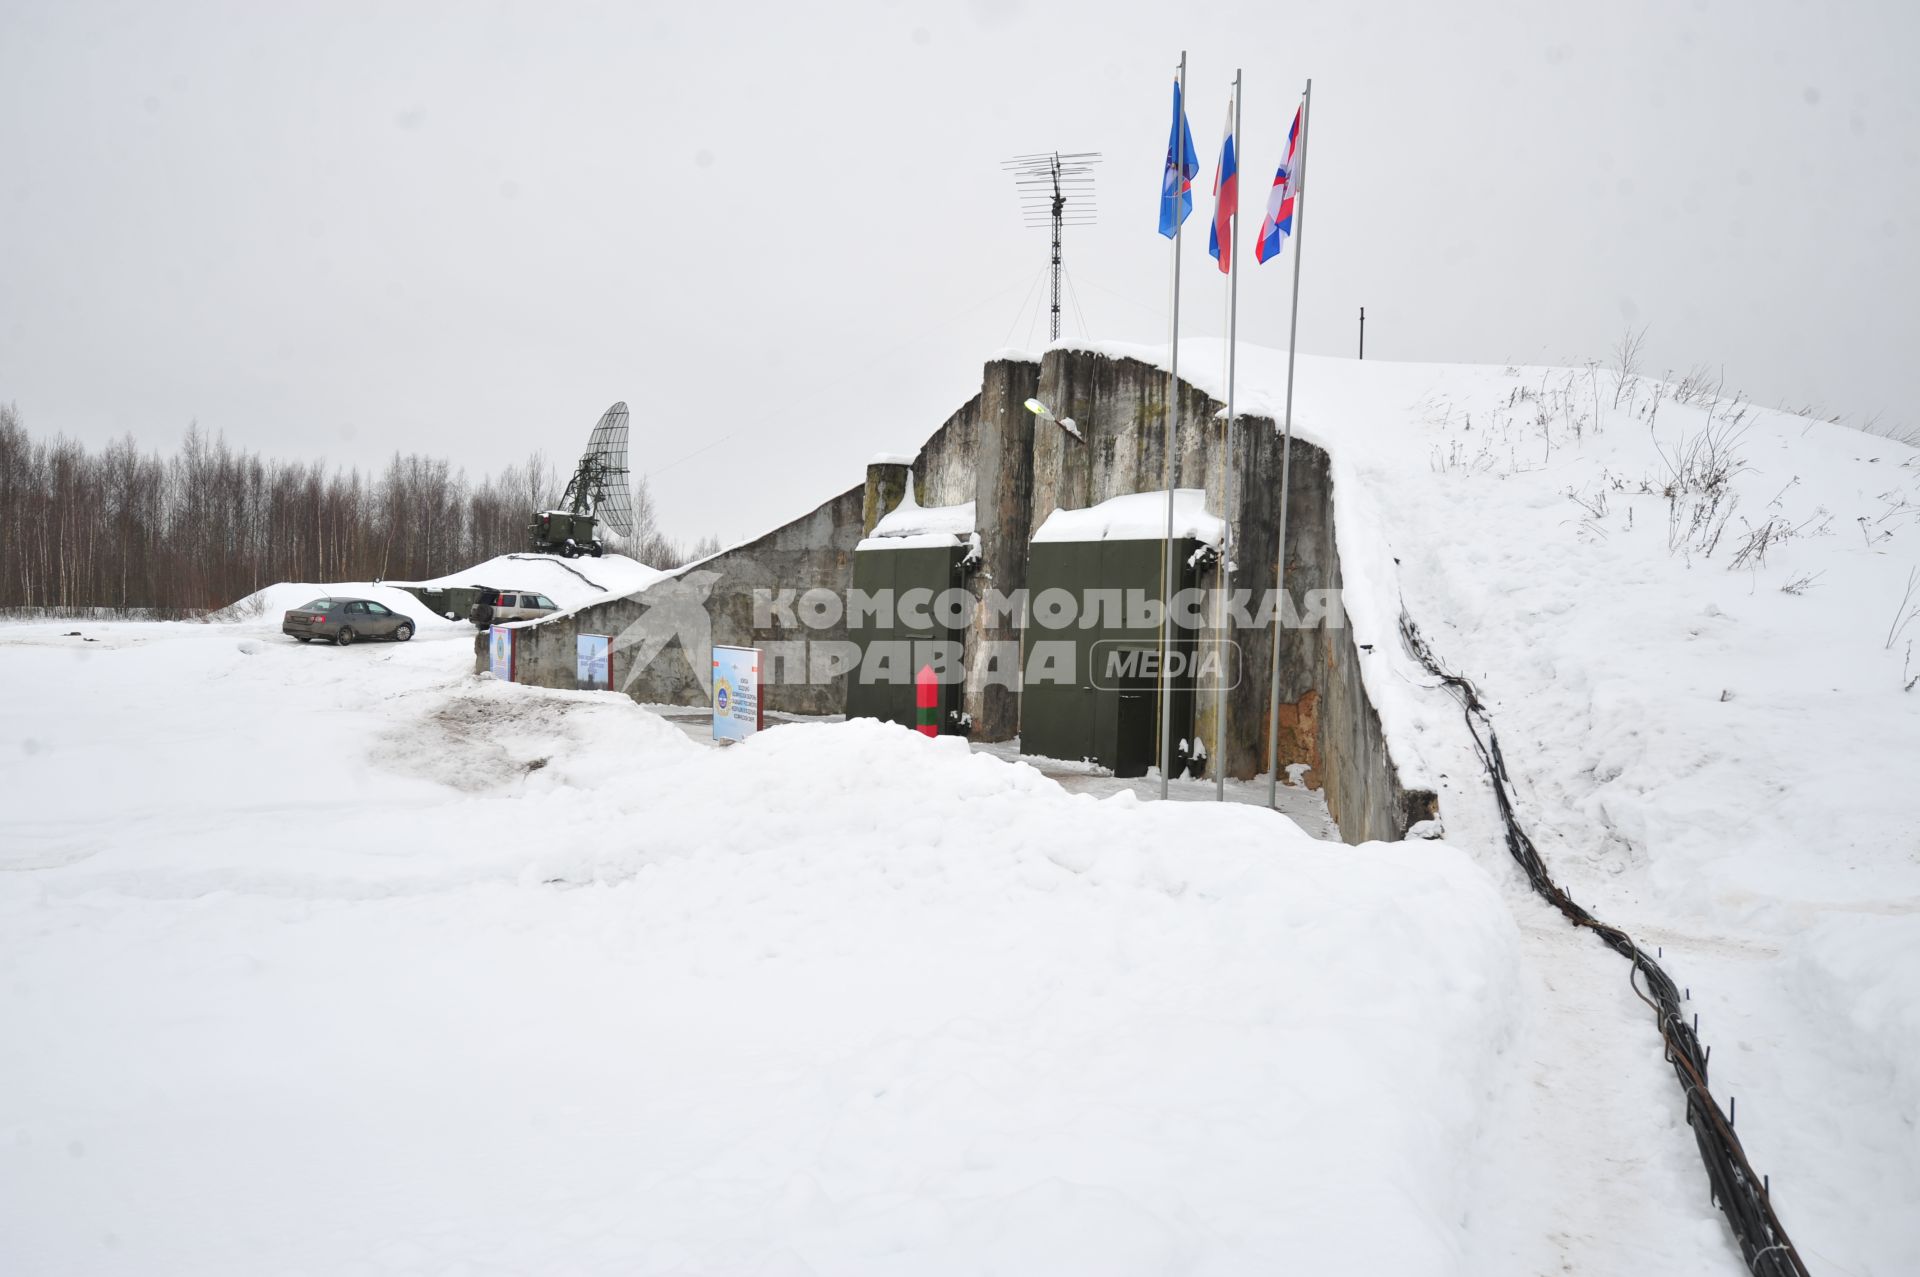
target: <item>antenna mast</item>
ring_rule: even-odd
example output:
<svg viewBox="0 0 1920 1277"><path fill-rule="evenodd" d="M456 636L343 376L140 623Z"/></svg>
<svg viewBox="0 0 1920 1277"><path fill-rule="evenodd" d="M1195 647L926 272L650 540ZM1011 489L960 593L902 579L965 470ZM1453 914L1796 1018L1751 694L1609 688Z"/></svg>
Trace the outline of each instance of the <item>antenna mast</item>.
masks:
<svg viewBox="0 0 1920 1277"><path fill-rule="evenodd" d="M1062 153L1058 151L1021 156L1003 162L1002 168L1012 173L1021 203L1023 222L1032 228L1048 227L1051 232L1050 341L1058 341L1061 327L1062 233L1065 226L1091 226L1095 221L1093 168L1101 161L1100 153Z"/></svg>

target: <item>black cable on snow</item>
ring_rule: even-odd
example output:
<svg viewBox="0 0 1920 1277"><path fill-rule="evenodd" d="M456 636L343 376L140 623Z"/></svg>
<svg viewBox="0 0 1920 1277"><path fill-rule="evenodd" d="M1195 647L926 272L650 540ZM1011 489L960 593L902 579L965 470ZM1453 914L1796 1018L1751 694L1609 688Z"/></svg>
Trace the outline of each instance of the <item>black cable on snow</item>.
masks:
<svg viewBox="0 0 1920 1277"><path fill-rule="evenodd" d="M1716 1203L1724 1212L1750 1272L1759 1277L1809 1277L1807 1269L1772 1208L1768 1182L1753 1170L1732 1125L1708 1090L1708 1055L1681 1009L1682 993L1655 960L1647 958L1628 934L1595 918L1554 882L1534 844L1516 818L1509 775L1491 719L1473 683L1442 665L1410 617L1401 613L1401 634L1410 652L1460 703L1471 735L1494 792L1509 849L1536 892L1576 925L1590 929L1608 946L1630 961L1633 990L1654 1012L1666 1055L1685 1094L1689 1119Z"/></svg>
<svg viewBox="0 0 1920 1277"><path fill-rule="evenodd" d="M592 581L579 571L555 556L540 554L516 554L508 554L508 558L518 561L531 561L548 562L573 574L583 582L602 592L609 592L608 588Z"/></svg>

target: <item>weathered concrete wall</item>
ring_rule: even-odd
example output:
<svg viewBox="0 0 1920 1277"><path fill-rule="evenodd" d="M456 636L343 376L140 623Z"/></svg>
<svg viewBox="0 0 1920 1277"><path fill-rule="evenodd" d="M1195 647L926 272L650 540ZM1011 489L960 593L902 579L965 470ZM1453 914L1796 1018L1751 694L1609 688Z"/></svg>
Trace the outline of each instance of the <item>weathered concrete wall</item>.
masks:
<svg viewBox="0 0 1920 1277"><path fill-rule="evenodd" d="M846 618L802 632L785 626L755 626L755 592L824 588L843 595L851 576L852 553L862 535L866 487L853 488L806 515L750 543L716 555L638 593L522 627L517 638L516 681L566 689L576 686L576 637L583 632L615 637L613 684L643 703L704 704L708 696L695 665L711 661L709 649L696 633L687 644L675 636L656 651L647 644L664 619L682 634L698 626L676 624L703 610L710 622L712 643L767 648L765 709L800 714L838 714L845 710L846 673L809 656L803 638L846 641ZM660 612L651 625L632 628L657 608Z"/></svg>
<svg viewBox="0 0 1920 1277"><path fill-rule="evenodd" d="M902 503L908 482L912 482L911 469L906 462L876 461L869 464L863 497L862 536L870 535L878 521Z"/></svg>
<svg viewBox="0 0 1920 1277"><path fill-rule="evenodd" d="M965 701L975 739L998 742L1018 736L1020 703L1017 691L990 676L988 664L997 651L1019 650L1019 617L993 616L984 603L988 588L1010 597L1025 586L1033 484L1032 458L1037 418L1023 406L1038 391L1040 367L1023 361L996 361L986 366L982 393L975 401L979 408L973 461L974 487L967 499L975 501L975 529L980 541L980 559L972 584L979 603L968 628L968 678Z"/></svg>
<svg viewBox="0 0 1920 1277"><path fill-rule="evenodd" d="M1365 690L1362 663L1386 659L1369 650L1377 643L1398 643L1397 633L1358 637L1342 617L1342 624L1282 629L1280 696L1282 766L1307 763L1306 784L1323 789L1330 809L1347 842L1400 838L1412 824L1436 816L1438 803L1432 793L1405 789L1392 760L1379 717ZM1336 498L1326 451L1295 439L1290 470L1287 556L1289 589L1304 611L1312 604L1307 592L1326 589L1336 601L1344 585L1336 539ZM1264 588L1274 582L1272 536L1267 537L1265 570L1249 573ZM1258 421L1261 434L1272 441L1276 477L1283 446L1270 421ZM1263 696L1270 688L1264 663L1256 680ZM1262 643L1262 660L1270 659L1271 647ZM1258 718L1264 731L1264 706Z"/></svg>
<svg viewBox="0 0 1920 1277"><path fill-rule="evenodd" d="M977 394L926 440L913 464L917 502L924 506L947 506L961 504L975 499L975 459L979 446L984 396ZM994 365L989 365L989 381Z"/></svg>

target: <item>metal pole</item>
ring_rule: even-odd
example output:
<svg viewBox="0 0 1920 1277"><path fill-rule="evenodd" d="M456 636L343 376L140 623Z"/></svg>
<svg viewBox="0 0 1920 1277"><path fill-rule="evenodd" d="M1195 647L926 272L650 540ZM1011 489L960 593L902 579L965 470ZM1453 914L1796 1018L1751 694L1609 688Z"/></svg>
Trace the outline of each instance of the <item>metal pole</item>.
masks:
<svg viewBox="0 0 1920 1277"><path fill-rule="evenodd" d="M1168 797L1171 756L1171 728L1170 629L1174 580L1173 539L1175 517L1174 458L1176 447L1178 383L1178 341L1181 233L1184 222L1176 193L1176 226L1173 242L1174 259L1169 382L1165 413L1164 472L1167 507L1166 537L1163 549L1163 610L1160 652L1161 711L1159 718L1160 751L1160 800ZM1186 142L1184 85L1186 68L1186 51L1181 52L1177 79L1181 112L1174 122L1176 141L1176 183L1185 182Z"/></svg>
<svg viewBox="0 0 1920 1277"><path fill-rule="evenodd" d="M1358 355L1359 359L1364 360L1364 343L1365 315L1364 306L1359 308L1359 351Z"/></svg>
<svg viewBox="0 0 1920 1277"><path fill-rule="evenodd" d="M1061 304L1062 235L1064 200L1060 188L1060 160L1057 152L1051 162L1053 189L1052 209L1051 306L1050 340L1057 342L1060 336Z"/></svg>
<svg viewBox="0 0 1920 1277"><path fill-rule="evenodd" d="M1269 778L1269 808L1277 806L1280 643L1282 613L1289 608L1286 590L1286 541L1290 480L1292 403L1297 346L1297 320L1304 225L1304 178L1310 129L1311 79L1306 82L1301 119L1300 151L1297 174L1290 175L1294 185L1293 236L1295 256L1284 423L1282 485L1275 580L1282 596L1274 612L1273 648L1271 657L1268 750Z"/></svg>
<svg viewBox="0 0 1920 1277"><path fill-rule="evenodd" d="M1237 68L1233 86L1233 122L1232 135L1236 165L1234 201L1229 229L1229 343L1225 437L1224 530L1222 550L1222 595L1230 596L1231 587L1234 505L1234 432L1237 338L1237 281L1240 258L1238 247L1239 213L1239 188L1237 173L1244 150L1241 139L1241 70ZM1217 674L1214 762L1216 773L1216 801L1223 801L1226 761L1225 734L1227 711L1226 684L1223 667ZM1224 601L1219 636L1222 665L1230 642L1231 613Z"/></svg>

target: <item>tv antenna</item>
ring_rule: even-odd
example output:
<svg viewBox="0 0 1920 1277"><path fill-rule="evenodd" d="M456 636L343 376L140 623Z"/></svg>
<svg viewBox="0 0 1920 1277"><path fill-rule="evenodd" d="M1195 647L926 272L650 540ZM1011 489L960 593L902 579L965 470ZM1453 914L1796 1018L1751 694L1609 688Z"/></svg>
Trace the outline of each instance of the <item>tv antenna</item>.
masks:
<svg viewBox="0 0 1920 1277"><path fill-rule="evenodd" d="M1091 226L1096 220L1093 168L1101 161L1100 153L1061 153L1057 151L1020 156L1003 162L1003 168L1013 174L1025 226L1051 229L1051 307L1050 340L1059 340L1061 323L1062 237L1064 226Z"/></svg>

